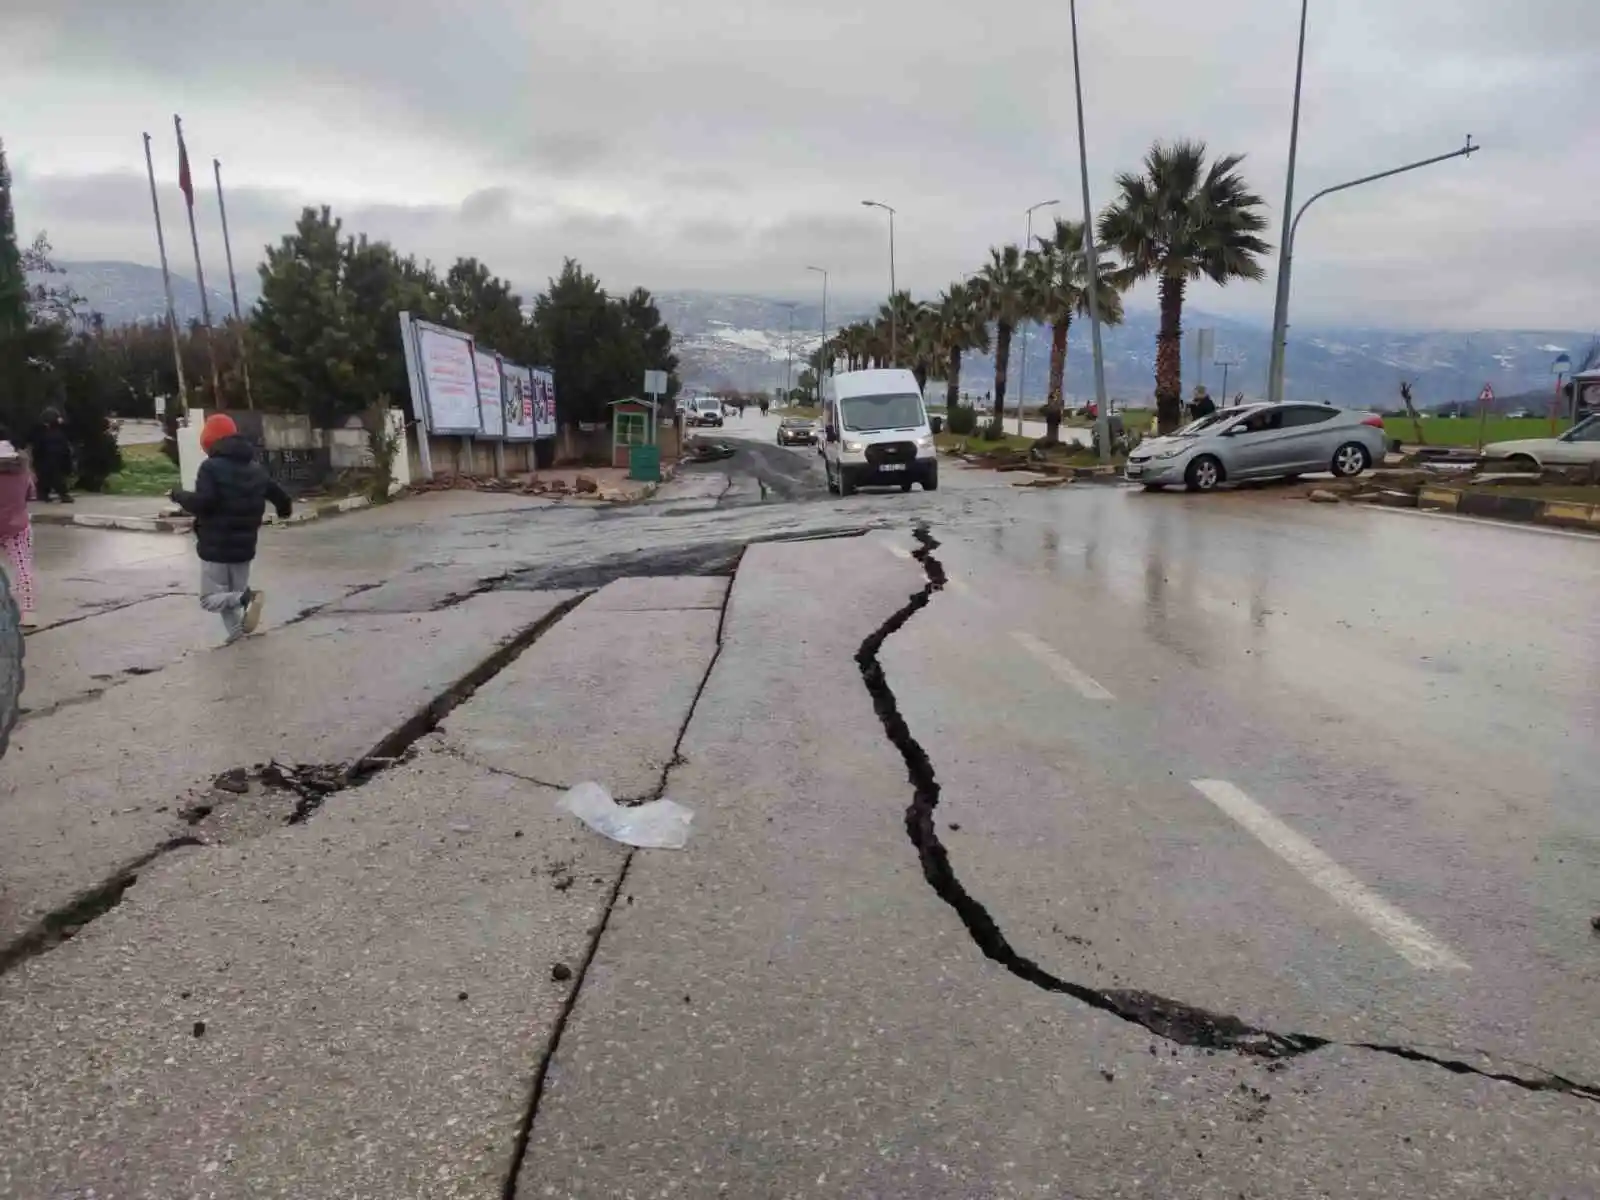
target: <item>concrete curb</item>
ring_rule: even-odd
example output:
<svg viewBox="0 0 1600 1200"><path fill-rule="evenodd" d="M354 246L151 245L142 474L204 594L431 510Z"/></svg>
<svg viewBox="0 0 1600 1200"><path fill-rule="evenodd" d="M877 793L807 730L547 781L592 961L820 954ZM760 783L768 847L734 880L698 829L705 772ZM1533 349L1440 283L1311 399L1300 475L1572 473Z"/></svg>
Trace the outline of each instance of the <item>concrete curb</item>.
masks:
<svg viewBox="0 0 1600 1200"><path fill-rule="evenodd" d="M33 524L68 526L150 533L190 533L193 527L193 518L186 516L169 516L147 517L99 513L60 511L32 514ZM366 496L352 496L299 509L286 519L280 519L269 512L263 522L264 526L291 526L370 507L373 502Z"/></svg>
<svg viewBox="0 0 1600 1200"><path fill-rule="evenodd" d="M1437 487L1424 487L1419 494L1417 507L1424 511L1446 512L1500 520L1600 531L1600 504L1585 504L1559 500L1542 500L1526 496L1506 496L1484 491L1468 491Z"/></svg>
<svg viewBox="0 0 1600 1200"><path fill-rule="evenodd" d="M31 514L31 522L36 525L73 526L152 533L186 533L192 528L193 519L188 517L145 517L110 514L51 512Z"/></svg>

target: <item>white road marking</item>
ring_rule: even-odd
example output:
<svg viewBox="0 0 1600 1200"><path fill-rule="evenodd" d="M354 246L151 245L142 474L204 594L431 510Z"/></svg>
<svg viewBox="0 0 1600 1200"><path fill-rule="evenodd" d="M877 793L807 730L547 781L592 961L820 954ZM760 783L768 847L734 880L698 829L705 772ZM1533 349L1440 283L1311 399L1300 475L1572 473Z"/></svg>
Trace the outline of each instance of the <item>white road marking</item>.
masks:
<svg viewBox="0 0 1600 1200"><path fill-rule="evenodd" d="M1011 634L1012 638L1027 651L1042 662L1059 678L1087 699L1101 701L1115 700L1112 693L1050 646L1029 633L1014 630Z"/></svg>
<svg viewBox="0 0 1600 1200"><path fill-rule="evenodd" d="M892 542L883 542L884 548L891 554L904 560L910 560L913 556L909 551L898 545Z"/></svg>
<svg viewBox="0 0 1600 1200"><path fill-rule="evenodd" d="M1413 966L1425 970L1470 970L1469 965L1415 921L1375 893L1309 841L1232 784L1221 780L1194 780L1190 783L1207 799L1336 902L1365 923Z"/></svg>

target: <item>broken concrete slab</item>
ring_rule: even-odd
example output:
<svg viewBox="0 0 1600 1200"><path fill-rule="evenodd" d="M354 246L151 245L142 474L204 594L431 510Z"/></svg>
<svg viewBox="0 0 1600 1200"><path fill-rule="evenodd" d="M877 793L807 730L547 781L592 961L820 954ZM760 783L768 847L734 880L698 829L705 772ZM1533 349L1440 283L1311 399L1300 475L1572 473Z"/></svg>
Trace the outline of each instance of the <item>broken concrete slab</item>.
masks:
<svg viewBox="0 0 1600 1200"><path fill-rule="evenodd" d="M183 850L146 870L121 904L66 945L0 979L0 1110L7 1130L0 1194L19 1196L406 1196L498 1198L513 1164L534 1074L613 895L626 854L556 811L557 794L426 750L323 809L306 825L278 829L243 846Z"/></svg>
<svg viewBox="0 0 1600 1200"><path fill-rule="evenodd" d="M616 580L594 595L588 603L590 609L596 611L644 611L668 609L721 609L728 594L730 578L717 576L681 576L677 577L635 577Z"/></svg>
<svg viewBox="0 0 1600 1200"><path fill-rule="evenodd" d="M343 762L361 757L490 657L573 597L575 593L519 592L484 595L442 612L410 615L349 615L309 621L218 649L197 653L157 674L133 679L92 701L22 723L15 733L0 782L0 954L41 919L188 830L177 815L186 793L230 767L277 759L314 763Z"/></svg>
<svg viewBox="0 0 1600 1200"><path fill-rule="evenodd" d="M563 787L594 779L620 798L638 798L656 790L716 650L720 610L703 608L661 611L610 608L586 603L452 714L443 726L448 744L476 762L534 780ZM597 594L596 600L621 587L633 603L677 603L688 591L678 579L656 578L614 582Z"/></svg>

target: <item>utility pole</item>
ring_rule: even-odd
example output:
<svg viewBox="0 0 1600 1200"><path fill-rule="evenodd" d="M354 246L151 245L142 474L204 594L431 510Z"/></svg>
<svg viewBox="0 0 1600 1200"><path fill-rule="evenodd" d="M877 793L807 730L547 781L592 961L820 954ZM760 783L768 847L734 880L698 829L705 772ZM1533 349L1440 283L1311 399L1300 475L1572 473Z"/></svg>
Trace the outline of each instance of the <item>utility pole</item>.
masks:
<svg viewBox="0 0 1600 1200"><path fill-rule="evenodd" d="M824 372L831 361L828 346L827 302L829 273L827 269L815 266L806 266L808 271L820 273L822 277L821 340L819 347L819 356L816 383L816 391L817 403L820 409L822 397L822 380Z"/></svg>
<svg viewBox="0 0 1600 1200"><path fill-rule="evenodd" d="M1304 54L1309 0L1302 0L1289 148L1283 209L1283 235L1280 241L1273 332L1269 363L1268 402L1281 402L1282 397L1289 289L1290 249L1292 238L1291 216L1292 212L1303 77Z"/></svg>
<svg viewBox="0 0 1600 1200"><path fill-rule="evenodd" d="M1102 463L1109 463L1111 455L1110 423L1104 369L1103 349L1098 297L1098 252L1094 237L1094 214L1091 203L1086 145L1082 82L1075 0L1070 0L1069 8L1071 25L1075 90L1083 206L1084 248L1086 256L1086 289L1089 302L1097 409L1097 435Z"/></svg>
<svg viewBox="0 0 1600 1200"><path fill-rule="evenodd" d="M1032 320L1025 320L1023 327L1023 338L1022 357L1018 393L1017 420L1017 436L1023 436L1023 421L1031 329ZM1060 203L1058 198L1035 203L1025 210L1026 224L1025 240L1023 246L1024 256L1032 247L1031 221L1033 213L1039 208L1053 206Z"/></svg>

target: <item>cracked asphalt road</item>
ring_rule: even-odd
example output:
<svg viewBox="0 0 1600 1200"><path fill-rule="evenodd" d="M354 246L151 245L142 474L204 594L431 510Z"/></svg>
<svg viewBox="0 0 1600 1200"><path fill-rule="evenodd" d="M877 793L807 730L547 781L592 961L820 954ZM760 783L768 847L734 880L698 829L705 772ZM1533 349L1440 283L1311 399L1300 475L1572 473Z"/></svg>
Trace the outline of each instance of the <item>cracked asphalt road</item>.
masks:
<svg viewBox="0 0 1600 1200"><path fill-rule="evenodd" d="M725 430L738 454L679 476L648 506L606 510L455 492L266 536L261 571L277 626L233 655L209 648L186 539L41 529L46 629L30 638L30 708L0 782L0 944L65 921L0 977L0 1196L116 1195L1541 1196L1600 1195L1600 943L1588 926L1600 903L1598 542L1246 494L1189 498L1087 486L1034 494L990 473L946 471L940 492L826 497L815 452L771 446L773 424L750 415ZM198 847L181 800L232 764L349 761L414 742L409 762L385 763L290 827L270 803ZM622 853L555 814L553 788L587 773L640 797L664 791L696 812L686 851ZM210 794L230 822L253 798Z"/></svg>

